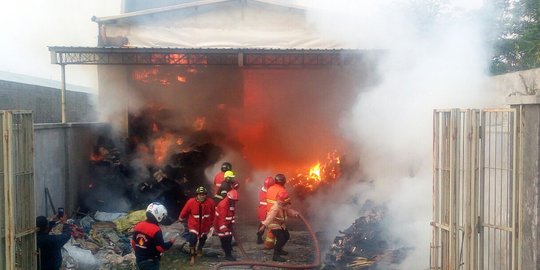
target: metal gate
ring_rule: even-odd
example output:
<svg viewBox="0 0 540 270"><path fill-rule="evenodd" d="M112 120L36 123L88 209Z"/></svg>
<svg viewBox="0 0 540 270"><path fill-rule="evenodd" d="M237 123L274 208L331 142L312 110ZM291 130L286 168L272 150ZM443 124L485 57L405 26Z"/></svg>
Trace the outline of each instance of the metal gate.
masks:
<svg viewBox="0 0 540 270"><path fill-rule="evenodd" d="M33 161L33 124L31 112L19 111L0 111L0 129L2 137L0 144L0 208L4 212L0 217L0 255L0 270L25 269L36 269L36 264L35 211Z"/></svg>
<svg viewBox="0 0 540 270"><path fill-rule="evenodd" d="M518 184L516 172L516 112L512 109L482 110L453 110L435 110L433 120L434 133L433 148L433 208L432 237L430 257L430 269L451 270L455 269L470 270L519 270L516 259L518 255L516 222L518 211Z"/></svg>

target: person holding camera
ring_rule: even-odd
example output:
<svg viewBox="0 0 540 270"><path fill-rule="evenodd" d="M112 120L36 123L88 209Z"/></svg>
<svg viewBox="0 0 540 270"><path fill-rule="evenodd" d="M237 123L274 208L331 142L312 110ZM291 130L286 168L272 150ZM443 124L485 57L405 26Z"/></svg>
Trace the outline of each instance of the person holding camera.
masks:
<svg viewBox="0 0 540 270"><path fill-rule="evenodd" d="M38 270L59 270L62 264L62 259L61 248L67 243L71 237L71 231L70 226L66 224L67 217L63 212L55 217L60 222L50 221L44 216L39 216L36 218L37 236L36 234L38 253ZM49 233L52 227L53 227L57 224L63 224L62 234L58 235L53 235Z"/></svg>

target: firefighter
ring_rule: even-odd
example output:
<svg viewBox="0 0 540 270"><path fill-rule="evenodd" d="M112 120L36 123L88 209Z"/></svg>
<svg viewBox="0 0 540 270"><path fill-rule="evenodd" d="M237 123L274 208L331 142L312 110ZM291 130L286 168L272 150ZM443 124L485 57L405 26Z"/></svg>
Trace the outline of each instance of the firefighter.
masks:
<svg viewBox="0 0 540 270"><path fill-rule="evenodd" d="M233 171L226 171L224 174L224 180L216 193L214 197L215 204L217 205L222 199L226 197L228 191L232 190L233 189L238 190L239 186L238 182L236 182L235 177L235 175Z"/></svg>
<svg viewBox="0 0 540 270"><path fill-rule="evenodd" d="M201 186L196 189L196 193L195 197L188 200L182 210L179 216L179 221L184 223L187 218L187 231L184 236L189 243L190 251L190 263L192 266L195 262L195 255L199 256L203 255L202 249L207 239L209 232L213 225L215 216L215 205L213 200L207 197L208 192L206 188Z"/></svg>
<svg viewBox="0 0 540 270"><path fill-rule="evenodd" d="M220 201L216 208L216 214L215 227L217 231L217 234L220 239L222 248L225 254L225 259L229 261L236 261L236 258L232 254L232 240L233 236L232 233L233 225L235 222L235 206L238 199L238 193L236 189L231 189L223 200Z"/></svg>
<svg viewBox="0 0 540 270"><path fill-rule="evenodd" d="M164 242L163 235L161 230L158 224L167 216L167 210L161 203L154 202L149 204L146 211L146 220L142 221L135 225L131 241L131 245L135 253L136 261L138 269L143 270L159 270L161 254L172 246L176 239L174 236L169 242Z"/></svg>
<svg viewBox="0 0 540 270"><path fill-rule="evenodd" d="M259 226L259 230L257 233L257 244L263 244L264 242L262 237L264 234L264 228L261 232L260 230L262 225L262 222L266 219L267 211L268 211L266 198L267 200L267 192L268 188L274 185L275 181L273 177L269 176L264 181L264 183L259 192L259 196L258 217L260 222Z"/></svg>
<svg viewBox="0 0 540 270"><path fill-rule="evenodd" d="M286 225L287 220L288 216L299 217L299 212L288 207L291 203L289 195L286 191L281 191L277 197L277 201L268 212L266 219L263 221L263 225L258 231L263 231L267 227L272 233L276 238L276 242L274 248L273 256L272 261L284 262L287 260L280 256L282 255L286 255L289 253L283 250L284 245L286 244L290 237L289 231L287 230Z"/></svg>
<svg viewBox="0 0 540 270"><path fill-rule="evenodd" d="M214 191L216 195L218 191L221 186L221 185L225 178L224 177L225 172L228 171L232 171L232 164L228 162L224 162L221 166L220 172L217 173L214 178Z"/></svg>
<svg viewBox="0 0 540 270"><path fill-rule="evenodd" d="M274 180L275 184L269 187L267 193L267 210L268 212L277 201L277 195L282 192L286 192L285 186L286 180L285 175L280 173L275 175ZM266 236L264 243L264 249L270 249L274 248L275 243L276 239L270 230Z"/></svg>

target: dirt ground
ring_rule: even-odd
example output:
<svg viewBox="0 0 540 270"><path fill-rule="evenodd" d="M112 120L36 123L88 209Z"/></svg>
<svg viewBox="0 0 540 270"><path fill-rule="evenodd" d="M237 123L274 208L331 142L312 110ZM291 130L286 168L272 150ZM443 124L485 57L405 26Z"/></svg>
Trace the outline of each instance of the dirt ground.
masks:
<svg viewBox="0 0 540 270"><path fill-rule="evenodd" d="M189 256L186 249L183 245L185 242L179 237L172 248L165 253L161 261L161 269L167 270L180 269L217 269L216 266L221 262L227 262L224 259L224 254L221 248L220 241L217 236L213 236L208 239L203 251L204 255L196 258L196 262L194 266L189 265ZM240 261L247 260L265 262L271 262L273 251L264 249L262 245L256 243L256 235L257 225L256 221L246 221L239 218L235 230L237 237L238 235L237 245L233 247L233 255ZM296 264L309 264L313 262L314 256L314 247L309 233L300 221L297 220L290 223L289 229L291 237L284 249L290 253L286 256L281 256L288 260L287 263ZM179 232L181 225L173 225L162 227L165 237L166 238L175 233ZM223 267L219 269L249 269L249 267L234 266L236 267ZM240 246L245 250L247 257L241 253ZM256 269L276 269L274 268L256 267Z"/></svg>

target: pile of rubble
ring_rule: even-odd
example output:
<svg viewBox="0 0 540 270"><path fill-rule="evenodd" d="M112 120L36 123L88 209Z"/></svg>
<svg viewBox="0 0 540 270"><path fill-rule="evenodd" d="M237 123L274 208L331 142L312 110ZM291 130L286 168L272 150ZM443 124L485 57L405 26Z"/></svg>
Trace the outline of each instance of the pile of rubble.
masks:
<svg viewBox="0 0 540 270"><path fill-rule="evenodd" d="M324 260L324 269L394 269L405 259L410 248L404 247L395 248L395 241L392 241L390 234L387 230L384 223L386 208L383 206L376 206L371 202L367 202L363 208L363 215L354 221L354 222L348 229L338 232L342 235L336 236Z"/></svg>
<svg viewBox="0 0 540 270"><path fill-rule="evenodd" d="M72 236L70 241L64 246L63 253L63 269L91 270L120 269L132 269L135 259L130 243L131 230L136 223L146 219L145 210L138 210L128 214L124 213L115 213L97 212L92 215L88 215L76 220L71 220L63 226L70 226L72 230ZM180 234L184 229L180 223L169 226L168 232L164 236L167 240L176 233ZM62 224L54 227L51 233L61 234L62 229Z"/></svg>

